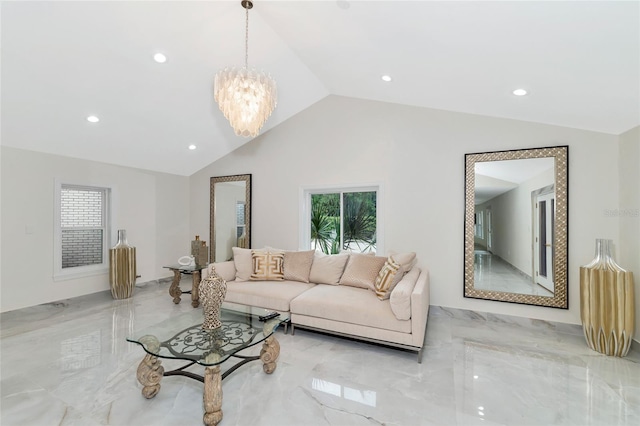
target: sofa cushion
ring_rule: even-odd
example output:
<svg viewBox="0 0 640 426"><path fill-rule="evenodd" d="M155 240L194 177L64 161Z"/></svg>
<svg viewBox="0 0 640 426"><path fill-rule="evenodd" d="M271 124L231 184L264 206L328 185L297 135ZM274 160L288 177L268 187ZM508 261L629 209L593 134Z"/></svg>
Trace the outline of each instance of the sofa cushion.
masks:
<svg viewBox="0 0 640 426"><path fill-rule="evenodd" d="M233 255L233 259L236 270L236 274L235 281L249 281L252 273L252 260L251 249L247 249L236 247L232 247Z"/></svg>
<svg viewBox="0 0 640 426"><path fill-rule="evenodd" d="M264 250L251 250L252 260L252 271L250 279L256 281L279 281L284 279L284 253L280 252Z"/></svg>
<svg viewBox="0 0 640 426"><path fill-rule="evenodd" d="M404 270L402 265L394 260L393 256L390 256L387 260L377 276L374 287L377 297L381 300L389 299L391 292L404 275Z"/></svg>
<svg viewBox="0 0 640 426"><path fill-rule="evenodd" d="M231 281L235 280L236 272L234 261L227 261L223 262L217 262L209 265L207 269L203 270L202 278L204 279L208 274L208 268L214 267L216 272L226 281Z"/></svg>
<svg viewBox="0 0 640 426"><path fill-rule="evenodd" d="M390 306L393 313L398 320L407 320L411 318L411 295L420 274L420 268L414 267L407 273L393 290L390 296Z"/></svg>
<svg viewBox="0 0 640 426"><path fill-rule="evenodd" d="M310 282L320 284L325 284L338 285L346 264L349 258L349 254L327 255L316 252L314 258L310 273Z"/></svg>
<svg viewBox="0 0 640 426"><path fill-rule="evenodd" d="M365 289L348 286L338 286L318 285L303 293L290 302L291 314L296 314L371 327L407 333L411 333L411 321L398 321L389 307L389 301L379 301L374 292Z"/></svg>
<svg viewBox="0 0 640 426"><path fill-rule="evenodd" d="M377 256L360 254L350 254L348 262L340 280L340 285L345 285L373 290L377 275L380 271L388 258Z"/></svg>
<svg viewBox="0 0 640 426"><path fill-rule="evenodd" d="M287 312L290 310L290 301L304 292L315 286L315 284L292 281L244 282L231 281L227 283L227 291L225 301L246 305L256 306L272 310Z"/></svg>
<svg viewBox="0 0 640 426"><path fill-rule="evenodd" d="M308 283L315 253L314 249L307 251L284 251L284 279L287 280L298 281Z"/></svg>

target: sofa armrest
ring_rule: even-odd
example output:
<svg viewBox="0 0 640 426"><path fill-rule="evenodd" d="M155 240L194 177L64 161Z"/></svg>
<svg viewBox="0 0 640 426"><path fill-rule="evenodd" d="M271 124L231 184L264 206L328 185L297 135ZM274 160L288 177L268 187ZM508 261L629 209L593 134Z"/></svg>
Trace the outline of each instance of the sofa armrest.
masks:
<svg viewBox="0 0 640 426"><path fill-rule="evenodd" d="M419 276L411 296L411 310L412 332L414 345L418 347L422 347L424 343L427 320L429 308L429 283L428 270L423 269Z"/></svg>

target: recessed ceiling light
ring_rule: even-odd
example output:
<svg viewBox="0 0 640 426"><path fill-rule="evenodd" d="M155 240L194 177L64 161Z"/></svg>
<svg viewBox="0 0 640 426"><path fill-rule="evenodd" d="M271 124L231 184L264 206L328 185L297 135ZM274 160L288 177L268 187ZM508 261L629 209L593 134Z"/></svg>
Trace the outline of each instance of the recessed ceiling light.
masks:
<svg viewBox="0 0 640 426"><path fill-rule="evenodd" d="M527 91L524 89L517 89L513 91L513 94L517 96L523 96L527 94Z"/></svg>
<svg viewBox="0 0 640 426"><path fill-rule="evenodd" d="M383 75L382 77L381 75L381 79L386 82L391 82L392 80L391 76L387 75Z"/></svg>
<svg viewBox="0 0 640 426"><path fill-rule="evenodd" d="M93 115L86 117L87 121L88 121L92 123L96 123L100 121L98 117L94 115Z"/></svg>
<svg viewBox="0 0 640 426"><path fill-rule="evenodd" d="M188 149L191 150L195 150L197 148L196 145L192 144L188 146Z"/></svg>
<svg viewBox="0 0 640 426"><path fill-rule="evenodd" d="M156 53L153 57L156 62L161 63L165 63L167 59L165 55L161 53Z"/></svg>

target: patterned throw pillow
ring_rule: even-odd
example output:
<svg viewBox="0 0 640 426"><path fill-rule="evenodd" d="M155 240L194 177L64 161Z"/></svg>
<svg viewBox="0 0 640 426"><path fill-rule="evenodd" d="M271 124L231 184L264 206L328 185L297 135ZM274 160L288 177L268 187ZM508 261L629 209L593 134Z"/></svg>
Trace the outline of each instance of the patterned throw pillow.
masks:
<svg viewBox="0 0 640 426"><path fill-rule="evenodd" d="M313 263L315 251L313 249L308 251L288 251L284 252L284 279L287 280L303 282L308 284L311 268Z"/></svg>
<svg viewBox="0 0 640 426"><path fill-rule="evenodd" d="M388 258L361 254L351 254L345 270L340 280L340 285L344 285L368 289L374 290L375 279Z"/></svg>
<svg viewBox="0 0 640 426"><path fill-rule="evenodd" d="M389 299L391 293L394 288L402 278L404 275L402 265L394 260L393 256L389 256L377 277L375 283L375 293L380 300L384 300Z"/></svg>
<svg viewBox="0 0 640 426"><path fill-rule="evenodd" d="M269 281L284 280L284 272L283 268L284 262L284 252L277 252L253 250L251 251L252 259L252 272L250 280Z"/></svg>
<svg viewBox="0 0 640 426"><path fill-rule="evenodd" d="M406 252L400 253L390 250L388 254L389 256L393 256L395 262L400 264L403 268L405 274L412 269L415 265L417 261L415 252Z"/></svg>

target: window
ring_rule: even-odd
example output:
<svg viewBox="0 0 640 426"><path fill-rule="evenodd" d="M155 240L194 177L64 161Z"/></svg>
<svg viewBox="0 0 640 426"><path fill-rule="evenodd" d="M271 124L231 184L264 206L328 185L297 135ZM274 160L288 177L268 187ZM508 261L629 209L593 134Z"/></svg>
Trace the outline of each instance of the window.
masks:
<svg viewBox="0 0 640 426"><path fill-rule="evenodd" d="M105 188L73 185L67 184L56 184L56 216L55 277L60 278L64 277L73 278L81 276L107 272L108 241L109 232L108 223L109 189Z"/></svg>
<svg viewBox="0 0 640 426"><path fill-rule="evenodd" d="M304 189L303 194L302 224L303 228L301 246L318 250L328 254L338 253L342 250L348 250L356 252L381 252L380 229L381 218L379 205L380 193L380 185L375 186Z"/></svg>

